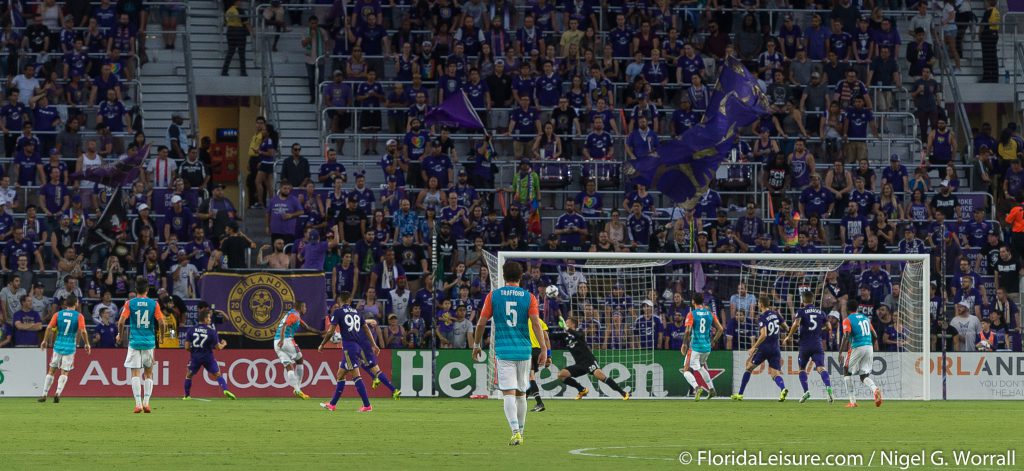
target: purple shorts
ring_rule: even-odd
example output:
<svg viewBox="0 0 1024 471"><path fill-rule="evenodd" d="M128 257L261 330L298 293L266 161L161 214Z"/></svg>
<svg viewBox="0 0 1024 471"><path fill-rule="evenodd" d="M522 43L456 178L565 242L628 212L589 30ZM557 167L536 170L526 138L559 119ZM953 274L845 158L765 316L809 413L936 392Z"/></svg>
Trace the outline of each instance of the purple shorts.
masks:
<svg viewBox="0 0 1024 471"><path fill-rule="evenodd" d="M824 354L820 347L818 348L806 348L808 349L800 348L798 355L798 367L802 372L808 364L809 360L814 362L816 367L826 367L824 360Z"/></svg>
<svg viewBox="0 0 1024 471"><path fill-rule="evenodd" d="M755 353L752 359L752 362L755 367L766 361L768 362L770 368L777 370L781 370L781 353L779 349L766 350L758 349Z"/></svg>
<svg viewBox="0 0 1024 471"><path fill-rule="evenodd" d="M205 368L206 371L210 373L219 373L219 366L212 353L207 352L205 353L193 353L191 356L190 362L188 367L189 373L193 375L198 372L200 368Z"/></svg>
<svg viewBox="0 0 1024 471"><path fill-rule="evenodd" d="M359 342L343 342L343 357L339 367L346 370L355 370L361 367L366 369L370 369L376 366L376 358L372 351L369 347L365 347Z"/></svg>

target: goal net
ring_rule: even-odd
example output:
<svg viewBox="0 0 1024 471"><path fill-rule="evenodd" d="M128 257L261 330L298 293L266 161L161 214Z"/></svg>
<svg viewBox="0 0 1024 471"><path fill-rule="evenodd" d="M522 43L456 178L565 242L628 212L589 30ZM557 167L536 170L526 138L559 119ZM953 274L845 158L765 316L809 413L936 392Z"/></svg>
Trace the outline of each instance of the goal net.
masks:
<svg viewBox="0 0 1024 471"><path fill-rule="evenodd" d="M804 293L811 293L812 303L826 314L828 323L823 330L824 365L805 364L809 392L816 398L824 397L825 386L823 378L815 370L821 365L829 374L836 399L847 398L849 392L842 380L843 368L838 353L842 338L842 322L851 312L861 312L869 318L876 333L873 379L889 399L924 399L926 378L919 369L928 347L930 317L924 312L924 262L920 260L865 260L808 258L754 259L741 261L740 276L735 295L731 295L729 313L734 316L723 321L732 328L726 331L726 347L739 352L734 374L739 382L749 350L758 337L759 300L763 296L770 300L770 308L780 313L785 322L779 337L785 341L800 309L805 308ZM798 328L789 341L782 343L784 380L791 393L801 394L799 351L801 344L800 333ZM753 378L743 397L752 398L777 399L779 391L775 383L769 380L766 367L758 367L753 373L766 378ZM858 398L871 397L868 390L856 376L852 382Z"/></svg>
<svg viewBox="0 0 1024 471"><path fill-rule="evenodd" d="M527 257L509 257L487 253L486 259L493 289L505 286L501 267L508 261L518 262L524 267L524 279L520 285L538 297L541 318L548 325L553 348L557 350L564 347L557 333L562 331L559 318L575 319L602 370L636 398L644 397L650 393L651 377L638 375L649 370L646 366L654 364L654 351L663 347L662 337L663 325L656 274L658 268L668 264L668 260L588 259L585 253L564 254L557 258L536 257L544 254L532 253ZM574 364L571 354L552 358L552 366L541 372L539 382L550 383L558 369ZM578 378L591 392L591 397L621 397L604 383L588 378ZM493 342L488 342L488 374L491 393L496 393L494 350ZM576 391L563 388L557 382L545 389L544 396L575 396ZM547 286L557 286L558 294L553 298L547 297Z"/></svg>
<svg viewBox="0 0 1024 471"><path fill-rule="evenodd" d="M764 294L786 322L779 336L784 340L806 293L811 293L812 303L827 313L828 325L823 336L825 367L837 400L847 397L839 351L843 321L851 312L860 311L868 315L877 334L873 378L888 399L929 399L930 321L928 295L929 274L926 255L901 255L674 253L644 254L620 253L529 252L501 252L486 255L492 288L504 286L501 267L506 261L517 261L525 268L523 287L537 295L542 317L555 334L560 330L557 317L574 318L604 371L637 398L652 397L655 383L677 382L683 362L678 349L680 336L670 326L677 311L685 318L693 292L701 292L725 329L723 337L713 347L715 351L731 350L733 393L739 389L750 347L758 339L758 297ZM798 364L799 330L781 348L783 355L781 369L786 386L796 398L802 393ZM552 379L557 369L573 364L570 354L555 354L552 367L538 375L544 396L575 397L575 391ZM745 399L778 399L779 389L769 376L766 364L755 368L744 394ZM815 399L823 399L824 381L811 364L808 374L808 390ZM592 396L619 397L604 384L589 378L580 382L590 389ZM493 345L486 341L488 384L492 394L496 394ZM858 398L869 398L867 390L856 377L853 384ZM544 287L553 284L559 288L557 299L547 299ZM678 355L678 362L667 364L665 355ZM556 350L560 347L556 334L553 343Z"/></svg>

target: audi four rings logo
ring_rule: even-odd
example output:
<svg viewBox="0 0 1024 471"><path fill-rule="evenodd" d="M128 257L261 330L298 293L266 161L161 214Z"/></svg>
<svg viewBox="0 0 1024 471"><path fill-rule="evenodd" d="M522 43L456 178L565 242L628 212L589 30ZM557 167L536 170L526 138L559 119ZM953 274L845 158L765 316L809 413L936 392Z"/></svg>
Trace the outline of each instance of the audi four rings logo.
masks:
<svg viewBox="0 0 1024 471"><path fill-rule="evenodd" d="M289 387L282 370L279 366L277 360L259 358L261 359L239 359L234 361L226 368L228 383L239 388L255 388L260 389ZM311 371L309 362L302 362L308 371Z"/></svg>

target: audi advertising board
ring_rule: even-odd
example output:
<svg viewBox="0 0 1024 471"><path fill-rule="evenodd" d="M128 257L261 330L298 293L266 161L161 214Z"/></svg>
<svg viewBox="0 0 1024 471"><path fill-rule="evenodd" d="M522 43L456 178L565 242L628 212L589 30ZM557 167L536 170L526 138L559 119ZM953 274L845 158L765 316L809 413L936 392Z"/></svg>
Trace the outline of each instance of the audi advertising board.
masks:
<svg viewBox="0 0 1024 471"><path fill-rule="evenodd" d="M284 371L273 350L227 350L217 351L215 356L231 390L241 397L290 397L292 393L284 378ZM126 349L95 349L90 356L80 349L76 355L75 367L63 396L70 397L114 397L130 395L130 373L123 367ZM302 384L303 391L313 397L330 397L334 391L336 370L341 358L341 350L324 351L304 350L305 377ZM183 350L159 349L155 351L154 384L154 397L174 397L183 395L183 385L190 354ZM220 396L220 390L215 380L203 370L193 378L192 395L197 397ZM381 351L378 361L383 371L390 373L391 355L390 351ZM38 383L43 374L44 361L41 356L34 370L39 378L29 378ZM390 392L383 388L369 391L371 397L390 397ZM344 397L358 397L354 388L347 388Z"/></svg>

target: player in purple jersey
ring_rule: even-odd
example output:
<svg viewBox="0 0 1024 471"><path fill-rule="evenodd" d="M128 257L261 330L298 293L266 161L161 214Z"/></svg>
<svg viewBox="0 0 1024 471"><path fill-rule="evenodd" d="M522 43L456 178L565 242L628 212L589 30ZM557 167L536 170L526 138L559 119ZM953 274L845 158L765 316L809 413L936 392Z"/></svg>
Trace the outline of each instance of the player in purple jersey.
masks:
<svg viewBox="0 0 1024 471"><path fill-rule="evenodd" d="M363 405L358 411L369 413L372 409L359 370L360 366L369 368L370 362L379 351L361 313L350 304L352 297L351 292L340 292L336 300L338 307L331 313L331 327L327 330L317 351L322 351L325 344L329 341L336 343L340 340L343 347L343 358L337 372L337 383L335 392L330 402L326 403L319 403L321 407L330 411L334 411L347 382L351 380L359 393ZM364 350L363 343L369 343L369 350Z"/></svg>
<svg viewBox="0 0 1024 471"><path fill-rule="evenodd" d="M192 377L202 368L212 375L221 388L224 396L232 400L236 399L236 395L229 391L225 378L221 375L218 364L213 354L214 350L221 350L227 345L226 340L220 339L218 334L211 322L211 311L209 305L201 301L199 305L199 312L197 318L198 323L187 331L185 345L185 349L190 351L191 356L184 384L184 395L183 400L191 400Z"/></svg>
<svg viewBox="0 0 1024 471"><path fill-rule="evenodd" d="M834 401L829 374L824 363L823 331L830 330L826 313L813 304L814 294L808 291L801 294L801 299L803 307L797 310L795 317L783 344L787 344L799 328L799 339L800 343L798 357L799 377L804 393L799 402L804 403L811 397L808 389L808 372L812 361L826 388L827 399L830 404Z"/></svg>
<svg viewBox="0 0 1024 471"><path fill-rule="evenodd" d="M785 322L779 313L772 309L772 300L770 295L764 294L759 296L758 305L759 309L762 313L758 322L760 334L748 352L749 355L739 391L731 396L732 400L742 401L745 389L750 379L752 370L763 363L768 362L768 371L781 391L779 398L779 402L785 401L788 394L780 370L781 366L780 333L785 327Z"/></svg>
<svg viewBox="0 0 1024 471"><path fill-rule="evenodd" d="M367 335L361 338L360 343L361 349L367 360L360 365L362 369L368 373L373 379L371 383L371 389L375 389L381 385L383 385L391 391L393 399L397 400L400 399L401 391L394 386L390 381L387 375L382 371L377 363L377 359L376 355L380 348L375 345L369 330L367 330ZM377 324L376 320L365 320L366 324L371 328L376 328Z"/></svg>

